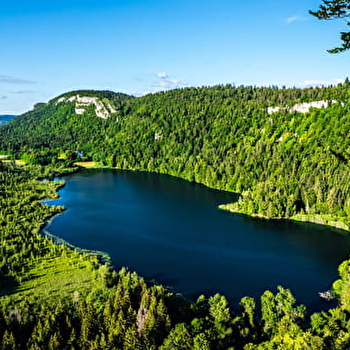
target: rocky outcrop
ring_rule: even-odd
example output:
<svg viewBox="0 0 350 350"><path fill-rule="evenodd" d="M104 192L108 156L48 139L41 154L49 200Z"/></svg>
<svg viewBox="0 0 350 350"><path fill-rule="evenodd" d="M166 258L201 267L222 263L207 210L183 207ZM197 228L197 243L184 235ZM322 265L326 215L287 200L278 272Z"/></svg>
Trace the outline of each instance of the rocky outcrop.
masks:
<svg viewBox="0 0 350 350"><path fill-rule="evenodd" d="M97 97L81 96L79 94L69 97L62 97L57 100L57 104L66 102L75 102L75 113L80 115L85 113L87 108L93 105L95 108L95 112L97 116L104 119L108 118L112 114L116 112L116 111L113 107L108 101L104 99L103 101Z"/></svg>
<svg viewBox="0 0 350 350"><path fill-rule="evenodd" d="M327 108L334 103L338 103L338 102L334 100L328 101L322 100L320 101L315 101L296 104L292 107L291 108L279 107L278 106L274 107L268 107L267 110L268 114L272 114L277 112L280 110L287 110L290 112L294 112L305 113L309 112L310 108L319 108L317 109L323 108Z"/></svg>

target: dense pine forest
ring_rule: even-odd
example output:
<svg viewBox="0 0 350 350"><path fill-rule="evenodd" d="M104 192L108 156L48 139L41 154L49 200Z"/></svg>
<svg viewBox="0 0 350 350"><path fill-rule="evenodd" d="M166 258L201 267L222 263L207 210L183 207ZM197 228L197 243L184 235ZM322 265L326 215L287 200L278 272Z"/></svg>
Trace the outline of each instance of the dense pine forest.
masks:
<svg viewBox="0 0 350 350"><path fill-rule="evenodd" d="M302 89L221 86L180 89L137 98L107 91L75 91L36 105L34 109L14 119L0 129L0 151L7 159L0 162L1 240L0 283L0 349L312 349L348 349L350 345L350 294L349 260L339 267L340 279L332 286L339 303L338 307L309 316L305 307L298 304L289 290L279 287L277 291L266 291L259 302L247 296L236 307L230 308L225 297L218 294L208 297L200 296L194 304L160 286L148 284L141 277L125 268L117 272L95 254L57 245L39 234L46 220L63 211L63 207L50 207L43 204L42 199L54 198L62 182L46 181L57 175L76 170L72 165L79 160L90 160L101 166L152 171L174 175L212 187L237 192L241 199L225 208L251 215L307 220L335 226L348 230L350 223L349 159L350 151L348 110L349 106L350 85L348 81L338 86ZM302 103L320 102L317 107L301 109Z"/></svg>
<svg viewBox="0 0 350 350"><path fill-rule="evenodd" d="M54 99L46 104L38 104L34 110L15 119L1 129L0 148L18 158L43 164L50 163L62 153L69 151L78 151L86 157L106 166L159 172L177 176L212 187L236 192L241 195L240 201L229 208L243 213L263 215L269 217L297 217L335 225L347 229L349 224L350 207L348 166L350 154L348 102L350 84L346 82L334 87L291 89L221 86L177 90L135 98L109 92L72 92ZM107 119L97 117L94 104L88 105L82 114L76 114L77 103L68 99L79 94L83 96L99 96L102 103L110 103L115 110ZM298 104L324 100L327 108L311 108L303 113L292 109ZM280 107L273 113L268 111L273 107Z"/></svg>

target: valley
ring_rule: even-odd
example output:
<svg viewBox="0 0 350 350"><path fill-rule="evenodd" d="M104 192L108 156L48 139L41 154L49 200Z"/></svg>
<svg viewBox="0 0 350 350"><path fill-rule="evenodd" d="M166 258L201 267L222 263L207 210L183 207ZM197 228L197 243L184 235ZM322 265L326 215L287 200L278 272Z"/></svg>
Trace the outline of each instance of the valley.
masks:
<svg viewBox="0 0 350 350"><path fill-rule="evenodd" d="M61 183L46 181L79 170L74 164L87 164L96 167L167 174L214 189L238 194L226 209L245 215L276 219L317 220L321 223L343 228L345 234L350 221L349 159L350 155L348 106L349 86L348 81L334 86L307 89L221 85L212 87L186 88L138 97L107 91L80 90L61 95L10 121L0 129L0 151L7 159L1 162L1 213L2 241L0 317L0 333L3 349L66 348L142 349L147 348L172 349L267 349L272 346L330 349L341 343L346 349L349 302L349 260L339 266L340 279L327 282L336 303L313 314L297 301L288 288L269 284L260 297L240 296L231 308L226 297L211 290L211 295L199 295L190 302L172 290L148 281L124 267L118 270L100 260L98 254L55 244L39 234L46 220L65 210L62 206L45 206L41 199L56 198ZM321 236L315 235L312 245L321 245ZM281 275L293 274L289 268L282 268ZM301 111L295 108L306 104L308 108ZM10 160L21 160L21 167ZM327 236L332 241L333 233L328 231ZM332 101L326 104L314 103L318 101ZM301 257L313 251L310 247ZM301 241L307 236L299 233ZM297 261L289 257L289 264ZM281 251L281 258L288 256ZM124 264L121 258L118 268Z"/></svg>

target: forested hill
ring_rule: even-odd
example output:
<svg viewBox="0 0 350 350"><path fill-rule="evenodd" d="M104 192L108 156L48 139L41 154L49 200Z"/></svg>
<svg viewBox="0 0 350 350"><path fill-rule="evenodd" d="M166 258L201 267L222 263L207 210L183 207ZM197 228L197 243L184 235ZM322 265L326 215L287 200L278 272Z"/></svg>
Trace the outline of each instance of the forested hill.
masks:
<svg viewBox="0 0 350 350"><path fill-rule="evenodd" d="M109 92L74 92L60 96L3 126L0 133L0 149L17 153L36 153L30 158L32 162L53 161L65 150L80 151L86 156L105 165L127 169L140 169L170 174L218 188L237 192L242 195L240 200L232 209L251 214L258 214L270 217L289 217L299 214L314 216L321 222L338 221L344 229L350 221L350 178L349 173L350 141L349 137L350 127L349 106L350 84L346 82L334 87L291 89L221 86L181 89L135 98ZM87 100L82 97L96 98L97 103ZM41 157L49 152L51 157Z"/></svg>
<svg viewBox="0 0 350 350"><path fill-rule="evenodd" d="M80 144L86 145L95 140L98 143L102 141L101 136L101 128L103 124L102 120L107 118L113 114L118 114L124 103L133 97L125 94L106 91L81 90L79 91L73 91L59 96L46 103L37 103L32 110L24 114L1 129L0 142L0 148L7 150L24 151L28 149L48 149L57 148L68 149Z"/></svg>

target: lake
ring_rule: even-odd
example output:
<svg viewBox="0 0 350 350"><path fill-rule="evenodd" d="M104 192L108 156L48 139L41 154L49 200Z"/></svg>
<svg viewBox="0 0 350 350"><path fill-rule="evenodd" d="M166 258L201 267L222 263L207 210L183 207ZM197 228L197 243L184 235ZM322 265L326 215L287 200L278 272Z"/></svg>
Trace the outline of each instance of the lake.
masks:
<svg viewBox="0 0 350 350"><path fill-rule="evenodd" d="M347 258L350 250L350 237L336 230L316 225L279 220L265 220L234 214L218 209L218 205L235 201L238 197L232 193L218 191L166 175L106 169L102 170L90 169L64 177L67 185L59 191L60 199L47 203L66 206L67 210L62 214L55 217L47 228L50 233L82 248L108 252L116 269L126 266L148 279L170 286L193 301L201 293L211 295L217 292L224 294L235 308L241 296L259 297L267 288L275 293L277 284L290 289L299 301L316 310L327 306L327 302L318 297L318 292L329 289L333 281L338 278L337 266Z"/></svg>

